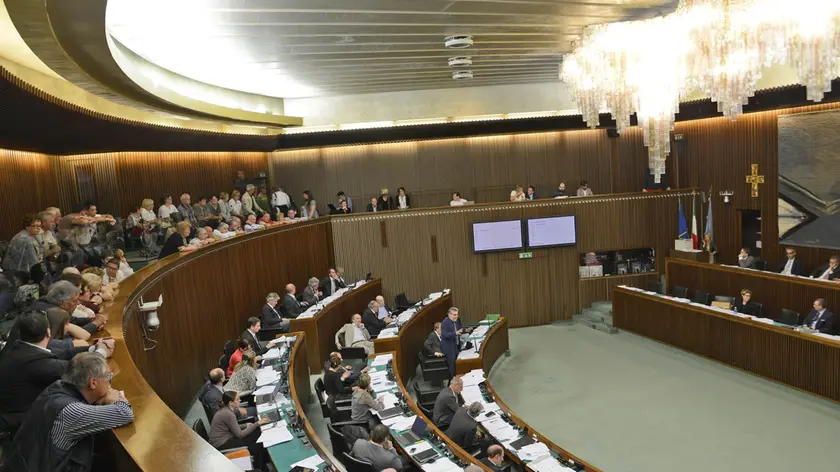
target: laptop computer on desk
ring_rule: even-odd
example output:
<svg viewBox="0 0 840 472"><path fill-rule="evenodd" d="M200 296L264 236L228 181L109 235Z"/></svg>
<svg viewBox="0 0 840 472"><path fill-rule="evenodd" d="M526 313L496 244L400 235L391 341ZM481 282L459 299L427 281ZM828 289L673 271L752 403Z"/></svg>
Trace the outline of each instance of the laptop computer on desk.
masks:
<svg viewBox="0 0 840 472"><path fill-rule="evenodd" d="M402 433L398 437L398 441L404 446L418 442L425 436L427 428L426 422L418 416L417 416L410 430Z"/></svg>
<svg viewBox="0 0 840 472"><path fill-rule="evenodd" d="M383 410L378 412L380 419L386 419L401 415L403 411L400 407L396 406L388 409Z"/></svg>
<svg viewBox="0 0 840 472"><path fill-rule="evenodd" d="M280 421L282 418L278 410L269 410L265 412L261 415L268 417L271 423L275 423Z"/></svg>

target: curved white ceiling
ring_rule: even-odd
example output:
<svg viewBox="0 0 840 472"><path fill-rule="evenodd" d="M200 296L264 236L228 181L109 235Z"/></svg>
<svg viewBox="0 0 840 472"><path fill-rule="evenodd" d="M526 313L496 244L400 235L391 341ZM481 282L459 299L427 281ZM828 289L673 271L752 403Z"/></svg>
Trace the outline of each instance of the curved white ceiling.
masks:
<svg viewBox="0 0 840 472"><path fill-rule="evenodd" d="M557 79L561 54L570 51L572 42L586 25L655 16L669 12L676 6L677 0L248 0L109 0L106 20L108 31L122 44L151 62L191 79L246 92L283 98L498 84L543 82ZM472 55L474 80L453 82L446 58L458 55ZM475 45L470 49L446 50L443 45L444 36L467 33L475 37Z"/></svg>

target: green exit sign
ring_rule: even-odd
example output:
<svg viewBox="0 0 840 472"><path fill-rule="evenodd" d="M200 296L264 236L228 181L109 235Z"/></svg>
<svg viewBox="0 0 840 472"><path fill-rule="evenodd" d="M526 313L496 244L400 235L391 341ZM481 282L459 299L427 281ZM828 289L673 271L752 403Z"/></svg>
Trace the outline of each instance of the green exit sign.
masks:
<svg viewBox="0 0 840 472"><path fill-rule="evenodd" d="M533 257L533 253L531 252L522 252L524 253L519 253L519 258L522 259L529 259Z"/></svg>

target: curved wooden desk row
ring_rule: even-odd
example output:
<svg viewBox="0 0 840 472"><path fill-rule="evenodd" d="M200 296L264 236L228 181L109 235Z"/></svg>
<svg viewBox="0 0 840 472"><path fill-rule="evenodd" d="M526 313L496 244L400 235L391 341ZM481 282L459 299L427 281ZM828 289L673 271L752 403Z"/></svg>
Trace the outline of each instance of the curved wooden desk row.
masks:
<svg viewBox="0 0 840 472"><path fill-rule="evenodd" d="M312 318L302 318L290 320L290 331L301 331L307 333L309 357L309 368L312 373L321 372L323 364L329 359L329 354L336 350L335 341L335 334L343 325L349 323L353 314L362 314L370 301L382 293L382 284L380 279L374 279L346 293L331 303L327 305Z"/></svg>
<svg viewBox="0 0 840 472"><path fill-rule="evenodd" d="M688 287L691 296L697 289L716 295L737 297L742 289L749 289L753 292L752 300L763 304L763 315L772 319L778 319L782 309L790 309L800 313L804 319L812 308L813 302L818 298L825 298L828 307L836 312L840 307L840 283L824 281L801 277L782 275L777 273L677 259L666 258L666 278L669 289L674 286Z"/></svg>
<svg viewBox="0 0 840 472"><path fill-rule="evenodd" d="M617 287L613 302L614 323L617 328L629 331L791 387L840 403L840 341L833 339L795 331L789 328L744 318L708 307L678 302L659 295L653 295Z"/></svg>

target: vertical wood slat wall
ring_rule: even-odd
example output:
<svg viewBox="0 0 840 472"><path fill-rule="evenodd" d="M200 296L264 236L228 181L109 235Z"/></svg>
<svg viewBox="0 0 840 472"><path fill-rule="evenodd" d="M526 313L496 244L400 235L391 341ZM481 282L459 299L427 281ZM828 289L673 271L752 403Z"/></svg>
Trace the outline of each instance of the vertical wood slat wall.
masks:
<svg viewBox="0 0 840 472"><path fill-rule="evenodd" d="M45 154L8 150L0 150L0 239L8 239L18 232L23 229L21 221L25 214L37 212L51 206L56 206L58 200L56 180L51 170L54 158Z"/></svg>
<svg viewBox="0 0 840 472"><path fill-rule="evenodd" d="M471 208L420 211L407 213L384 213L374 216L336 217L331 222L336 264L344 267L352 278L359 278L370 272L382 279L384 295L390 301L398 293L405 292L410 299L418 300L433 292L451 287L464 317L472 322L481 319L488 313L500 313L509 318L512 327L546 324L556 320L568 319L580 309L578 268L581 253L614 249L654 247L660 256L672 245L677 225L678 202L687 192L672 192L667 194L633 195L579 200L575 199L534 203L490 205ZM559 215L576 215L578 246L534 250L532 259L520 259L517 252L473 254L470 241L470 223L480 221L529 218ZM383 221L389 246L383 247L380 235ZM433 236L437 242L438 259L436 263L430 242ZM657 264L660 271L664 270L664 261L658 256Z"/></svg>

